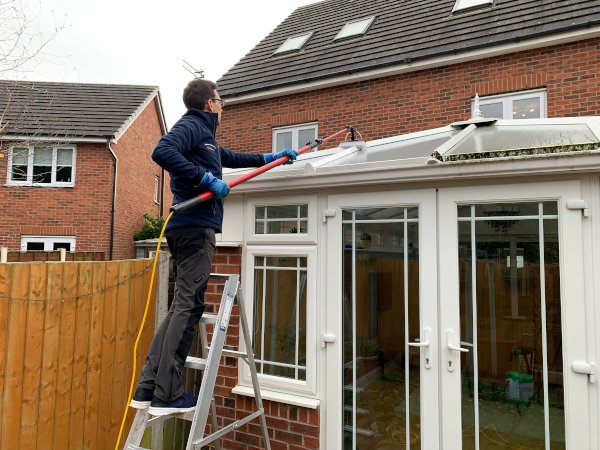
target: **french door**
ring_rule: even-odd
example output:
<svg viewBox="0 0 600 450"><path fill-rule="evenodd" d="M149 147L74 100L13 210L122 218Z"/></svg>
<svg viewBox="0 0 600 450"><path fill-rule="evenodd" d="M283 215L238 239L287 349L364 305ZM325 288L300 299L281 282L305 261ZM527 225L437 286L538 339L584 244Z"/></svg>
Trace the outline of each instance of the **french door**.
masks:
<svg viewBox="0 0 600 450"><path fill-rule="evenodd" d="M567 209L567 201L581 196L578 182L389 192L330 196L327 208L336 214L327 221L327 342L326 400L323 447L329 449L359 450L378 449L551 449L559 448L582 449L589 447L590 426L587 376L571 371L572 363L587 360L582 266L581 211Z"/></svg>

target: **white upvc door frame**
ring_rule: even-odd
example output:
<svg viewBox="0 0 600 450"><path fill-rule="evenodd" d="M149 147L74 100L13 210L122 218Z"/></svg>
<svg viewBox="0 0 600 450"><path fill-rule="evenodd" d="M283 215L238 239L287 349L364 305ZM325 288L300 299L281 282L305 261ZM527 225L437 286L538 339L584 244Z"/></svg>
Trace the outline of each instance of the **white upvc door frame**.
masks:
<svg viewBox="0 0 600 450"><path fill-rule="evenodd" d="M342 224L342 210L381 207L419 206L419 289L421 342L424 340L423 330L426 326L431 329L428 338L430 342L429 352L430 362L425 369L425 350L421 350L420 394L421 398L421 437L423 449L437 450L441 448L439 438L440 434L438 378L439 370L438 344L439 338L436 325L438 321L437 258L437 232L436 193L435 189L332 195L328 197L326 227L327 256L325 265L327 285L326 292L326 327L321 332L327 335L327 341L333 337L334 342L322 344L326 353L325 376L325 400L321 416L321 449L342 450L343 428L343 369L343 332L341 307L343 303L342 292L342 259L343 247Z"/></svg>
<svg viewBox="0 0 600 450"><path fill-rule="evenodd" d="M586 330L584 273L583 264L582 209L567 209L567 201L582 197L580 181L552 181L554 182L452 188L440 189L438 199L438 212L441 224L438 239L443 245L439 245L439 260L444 269L439 271L440 308L438 329L441 339L440 347L441 367L451 359L455 365L452 371L442 367L440 376L441 438L446 448L462 448L461 385L460 359L456 351L448 349L447 330L456 330L450 344L460 345L459 276L457 204L515 203L523 201L557 201L560 257L561 314L562 318L565 427L567 449L590 449L591 424L590 417L590 390L588 376L572 371L572 363L580 361L588 361Z"/></svg>

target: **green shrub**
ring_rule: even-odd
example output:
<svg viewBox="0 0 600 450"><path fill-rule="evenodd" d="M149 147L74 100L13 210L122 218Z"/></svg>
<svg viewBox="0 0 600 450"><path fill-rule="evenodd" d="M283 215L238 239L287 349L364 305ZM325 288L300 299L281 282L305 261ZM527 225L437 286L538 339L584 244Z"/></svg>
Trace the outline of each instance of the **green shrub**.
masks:
<svg viewBox="0 0 600 450"><path fill-rule="evenodd" d="M158 238L164 224L165 218L157 215L151 212L144 214L144 223L141 230L134 234L134 241Z"/></svg>

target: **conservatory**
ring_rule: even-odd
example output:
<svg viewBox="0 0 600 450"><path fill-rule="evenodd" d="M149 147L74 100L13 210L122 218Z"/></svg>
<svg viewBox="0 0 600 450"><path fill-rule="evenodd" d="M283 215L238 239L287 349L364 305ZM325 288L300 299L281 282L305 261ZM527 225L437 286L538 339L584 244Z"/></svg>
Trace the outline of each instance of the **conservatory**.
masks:
<svg viewBox="0 0 600 450"><path fill-rule="evenodd" d="M600 448L600 402L596 364L600 356L600 128L599 117L578 117L511 121L477 118L435 129L367 142L344 142L339 148L302 154L294 164L279 167L233 189L228 199L221 243L241 246L243 286L261 386L266 398L303 407L320 409L321 449L381 449ZM241 365L235 393L250 396L249 375ZM228 171L224 179L234 179L245 170Z"/></svg>

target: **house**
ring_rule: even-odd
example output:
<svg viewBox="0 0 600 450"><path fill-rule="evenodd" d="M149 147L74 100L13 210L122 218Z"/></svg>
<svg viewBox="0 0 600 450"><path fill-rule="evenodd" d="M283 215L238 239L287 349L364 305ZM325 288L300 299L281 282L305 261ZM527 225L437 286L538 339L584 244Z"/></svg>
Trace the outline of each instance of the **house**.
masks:
<svg viewBox="0 0 600 450"><path fill-rule="evenodd" d="M16 81L1 80L0 85L0 151L4 158L0 159L0 172L6 181L0 188L0 207L7 212L4 216L0 244L11 250L54 250L65 247L68 251L103 251L106 259L134 258L133 234L142 227L144 213L161 214L171 198L163 198L165 178L160 168L151 161L150 154L155 144L167 132L158 87L142 86Z"/></svg>
<svg viewBox="0 0 600 450"><path fill-rule="evenodd" d="M363 139L336 149L334 143L234 188L227 199L224 227L215 258L216 271L240 271L269 424L272 448L346 449L393 448L449 449L510 447L600 449L597 368L600 345L600 285L594 273L600 262L600 154L600 89L596 73L600 63L600 4L587 1L438 0L432 1L327 0L297 9L219 80L220 94L227 102L219 132L222 145L238 149L301 147L305 142L330 135L351 123ZM223 423L248 406L253 394L245 364L239 363L233 379L230 362L216 401ZM243 427L224 448L262 448L258 428ZM238 169L225 175L229 180L246 173Z"/></svg>

